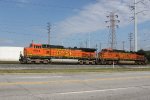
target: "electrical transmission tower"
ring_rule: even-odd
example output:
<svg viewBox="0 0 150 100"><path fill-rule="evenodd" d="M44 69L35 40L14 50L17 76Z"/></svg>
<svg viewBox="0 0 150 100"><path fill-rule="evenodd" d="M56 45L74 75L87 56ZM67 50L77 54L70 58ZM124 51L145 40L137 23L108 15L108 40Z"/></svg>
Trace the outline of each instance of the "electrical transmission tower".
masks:
<svg viewBox="0 0 150 100"><path fill-rule="evenodd" d="M111 48L114 49L116 49L116 43L117 45L116 36L116 28L120 27L116 24L120 22L120 20L118 20L118 15L115 14L115 12L109 12L111 13L107 16L106 16L109 20L104 22L109 23L109 26L107 26L109 29L109 33L110 31L109 36L109 44L111 44Z"/></svg>
<svg viewBox="0 0 150 100"><path fill-rule="evenodd" d="M47 23L48 36L48 43L50 46L50 36L51 28L51 24L49 23Z"/></svg>
<svg viewBox="0 0 150 100"><path fill-rule="evenodd" d="M132 49L132 43L133 37L133 33L129 33L129 37L130 47L130 51L134 51Z"/></svg>

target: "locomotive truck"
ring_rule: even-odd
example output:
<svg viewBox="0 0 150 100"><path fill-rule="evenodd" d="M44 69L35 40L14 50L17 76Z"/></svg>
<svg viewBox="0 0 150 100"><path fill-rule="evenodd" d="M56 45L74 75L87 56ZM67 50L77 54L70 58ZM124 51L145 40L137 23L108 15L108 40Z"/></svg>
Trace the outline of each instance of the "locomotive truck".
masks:
<svg viewBox="0 0 150 100"><path fill-rule="evenodd" d="M92 64L92 65L99 64L146 64L147 59L143 56L145 55L140 55L136 53L127 52L119 50L105 49L97 53L97 50L94 48L76 48L78 47L70 48L66 48L63 46L57 45L39 44L31 43L29 47L25 47L24 50L23 54L20 54L20 60L19 58L20 63L25 64L37 64L44 63L42 64L55 63L63 63L78 64L82 64L80 65L87 64L85 65Z"/></svg>

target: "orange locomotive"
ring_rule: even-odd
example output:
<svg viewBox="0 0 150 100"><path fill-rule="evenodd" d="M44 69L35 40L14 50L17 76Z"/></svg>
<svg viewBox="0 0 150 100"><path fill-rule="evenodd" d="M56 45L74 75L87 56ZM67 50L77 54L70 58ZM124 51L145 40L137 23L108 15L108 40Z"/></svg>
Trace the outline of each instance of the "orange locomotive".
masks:
<svg viewBox="0 0 150 100"><path fill-rule="evenodd" d="M120 50L105 49L104 48L101 52L100 51L98 55L99 57L99 62L102 64L114 64L112 63L117 64L146 64L147 60L144 55L139 55L135 53L127 52Z"/></svg>
<svg viewBox="0 0 150 100"><path fill-rule="evenodd" d="M65 63L82 64L146 64L146 59L143 55L139 55L135 53L127 52L119 50L105 49L98 53L98 55L97 57L96 50L97 49L89 48L76 48L78 47L70 48L64 48L63 46L55 45L39 44L35 44L31 43L29 47L24 48L24 54L22 55L20 55L20 59L19 59L21 63L42 63L46 64L51 63Z"/></svg>
<svg viewBox="0 0 150 100"><path fill-rule="evenodd" d="M31 43L29 47L24 48L24 56L21 55L20 58L20 62L23 63L46 63L44 64L49 63L72 63L89 64L94 64L96 63L95 58L96 53L96 49L86 48L65 48L62 46L51 45L43 44L35 44Z"/></svg>

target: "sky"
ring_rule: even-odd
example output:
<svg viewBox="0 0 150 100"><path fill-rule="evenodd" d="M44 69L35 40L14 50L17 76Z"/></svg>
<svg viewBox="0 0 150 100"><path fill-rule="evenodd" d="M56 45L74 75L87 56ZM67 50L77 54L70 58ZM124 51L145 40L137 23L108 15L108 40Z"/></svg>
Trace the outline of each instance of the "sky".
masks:
<svg viewBox="0 0 150 100"><path fill-rule="evenodd" d="M57 45L62 45L66 47L86 47L102 49L103 48L109 48L110 46L109 42L110 38L109 28L106 27L110 24L104 22L110 20L105 16L109 16L110 12L115 12L115 15L118 15L118 19L115 19L121 22L116 24L119 25L119 28L116 28L116 49L123 49L123 41L125 42L124 47L126 51L130 49L129 43L130 45L129 38L129 33L134 33L133 9L130 7L134 5L133 0L0 0L0 46L16 46L27 47L33 41L35 42L33 43L48 44L47 22L51 23L50 44ZM138 0L143 2L137 2L137 7L138 29L138 49L150 50L150 9L149 4L150 6L150 0Z"/></svg>

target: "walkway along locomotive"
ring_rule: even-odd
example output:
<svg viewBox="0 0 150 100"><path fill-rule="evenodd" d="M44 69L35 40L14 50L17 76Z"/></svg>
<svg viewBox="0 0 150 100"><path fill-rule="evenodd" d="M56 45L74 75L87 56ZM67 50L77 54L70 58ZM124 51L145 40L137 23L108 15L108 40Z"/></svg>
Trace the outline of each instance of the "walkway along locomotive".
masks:
<svg viewBox="0 0 150 100"><path fill-rule="evenodd" d="M20 54L20 60L19 58L20 63L25 64L37 64L41 63L45 64L52 63L62 63L79 64L100 64L137 64L146 64L147 59L143 56L145 55L139 55L135 53L132 53L118 50L104 49L97 54L96 49L92 48L76 48L78 47L70 48L65 48L64 46L56 45L38 44L31 43L29 47L25 47L24 50L23 54Z"/></svg>

